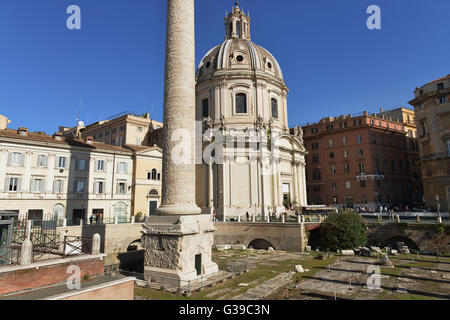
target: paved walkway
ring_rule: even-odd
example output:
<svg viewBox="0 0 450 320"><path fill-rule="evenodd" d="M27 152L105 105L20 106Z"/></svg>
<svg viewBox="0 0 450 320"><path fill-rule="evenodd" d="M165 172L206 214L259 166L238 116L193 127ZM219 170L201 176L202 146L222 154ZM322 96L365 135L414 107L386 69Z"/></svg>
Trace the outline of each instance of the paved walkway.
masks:
<svg viewBox="0 0 450 320"><path fill-rule="evenodd" d="M255 300L264 299L268 296L276 291L281 287L286 285L292 281L292 277L295 272L287 272L279 275L271 279L266 281L260 285L254 288L249 289L246 293L237 296L232 298L234 300Z"/></svg>

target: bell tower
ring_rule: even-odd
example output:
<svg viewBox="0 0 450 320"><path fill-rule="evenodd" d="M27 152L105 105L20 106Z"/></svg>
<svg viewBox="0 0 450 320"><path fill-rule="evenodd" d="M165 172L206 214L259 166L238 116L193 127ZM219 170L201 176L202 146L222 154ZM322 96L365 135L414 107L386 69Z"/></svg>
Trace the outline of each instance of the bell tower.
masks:
<svg viewBox="0 0 450 320"><path fill-rule="evenodd" d="M239 2L235 1L235 6L232 10L225 18L225 22L226 40L234 39L238 39L251 40L250 31L250 20L249 13L246 15L242 8L239 7Z"/></svg>

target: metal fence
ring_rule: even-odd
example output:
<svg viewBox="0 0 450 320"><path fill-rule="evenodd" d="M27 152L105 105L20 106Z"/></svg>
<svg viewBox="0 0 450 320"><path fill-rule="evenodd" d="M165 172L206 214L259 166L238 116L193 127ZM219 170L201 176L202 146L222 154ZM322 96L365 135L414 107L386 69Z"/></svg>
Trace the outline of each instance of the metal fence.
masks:
<svg viewBox="0 0 450 320"><path fill-rule="evenodd" d="M19 245L12 245L10 246L0 247L0 266L3 265L19 265L20 263L21 251L21 246Z"/></svg>

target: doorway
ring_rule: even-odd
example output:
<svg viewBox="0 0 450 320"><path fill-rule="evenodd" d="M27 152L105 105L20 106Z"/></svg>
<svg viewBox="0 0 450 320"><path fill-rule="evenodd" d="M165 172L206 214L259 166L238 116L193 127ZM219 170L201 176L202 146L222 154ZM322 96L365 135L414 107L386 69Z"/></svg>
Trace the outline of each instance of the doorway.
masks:
<svg viewBox="0 0 450 320"><path fill-rule="evenodd" d="M85 209L74 209L73 212L72 221L72 225L79 225L82 219L84 220L85 218Z"/></svg>
<svg viewBox="0 0 450 320"><path fill-rule="evenodd" d="M92 214L92 223L101 224L103 221L103 217L104 209L93 209Z"/></svg>
<svg viewBox="0 0 450 320"><path fill-rule="evenodd" d="M196 256L195 254L195 268L197 272L197 276L198 276L202 274L202 259L201 254L197 254Z"/></svg>
<svg viewBox="0 0 450 320"><path fill-rule="evenodd" d="M150 200L149 203L149 216L157 214L156 213L156 211L158 202L156 201Z"/></svg>

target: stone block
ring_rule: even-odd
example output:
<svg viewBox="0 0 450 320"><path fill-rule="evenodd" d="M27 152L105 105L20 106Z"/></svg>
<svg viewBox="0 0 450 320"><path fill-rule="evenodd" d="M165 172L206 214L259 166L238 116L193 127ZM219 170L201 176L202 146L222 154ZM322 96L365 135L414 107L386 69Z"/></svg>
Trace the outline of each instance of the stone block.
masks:
<svg viewBox="0 0 450 320"><path fill-rule="evenodd" d="M361 256L364 256L369 257L370 255L370 249L369 249L365 247L364 247L360 249Z"/></svg>
<svg viewBox="0 0 450 320"><path fill-rule="evenodd" d="M393 255L398 255L398 251L394 249L393 249L389 252Z"/></svg>
<svg viewBox="0 0 450 320"><path fill-rule="evenodd" d="M347 256L351 256L355 255L354 250L343 250L341 251L342 255Z"/></svg>
<svg viewBox="0 0 450 320"><path fill-rule="evenodd" d="M233 250L246 250L246 246L242 244L235 244L237 245L232 245L231 248Z"/></svg>
<svg viewBox="0 0 450 320"><path fill-rule="evenodd" d="M295 272L300 273L301 273L305 272L302 266L303 265L296 265L294 268Z"/></svg>
<svg viewBox="0 0 450 320"><path fill-rule="evenodd" d="M305 249L305 251L309 251L308 252L312 250L311 246L306 246Z"/></svg>
<svg viewBox="0 0 450 320"><path fill-rule="evenodd" d="M227 250L231 250L231 245L216 245L216 249L220 251Z"/></svg>
<svg viewBox="0 0 450 320"><path fill-rule="evenodd" d="M269 252L273 252L276 250L272 247L270 247L266 250Z"/></svg>

